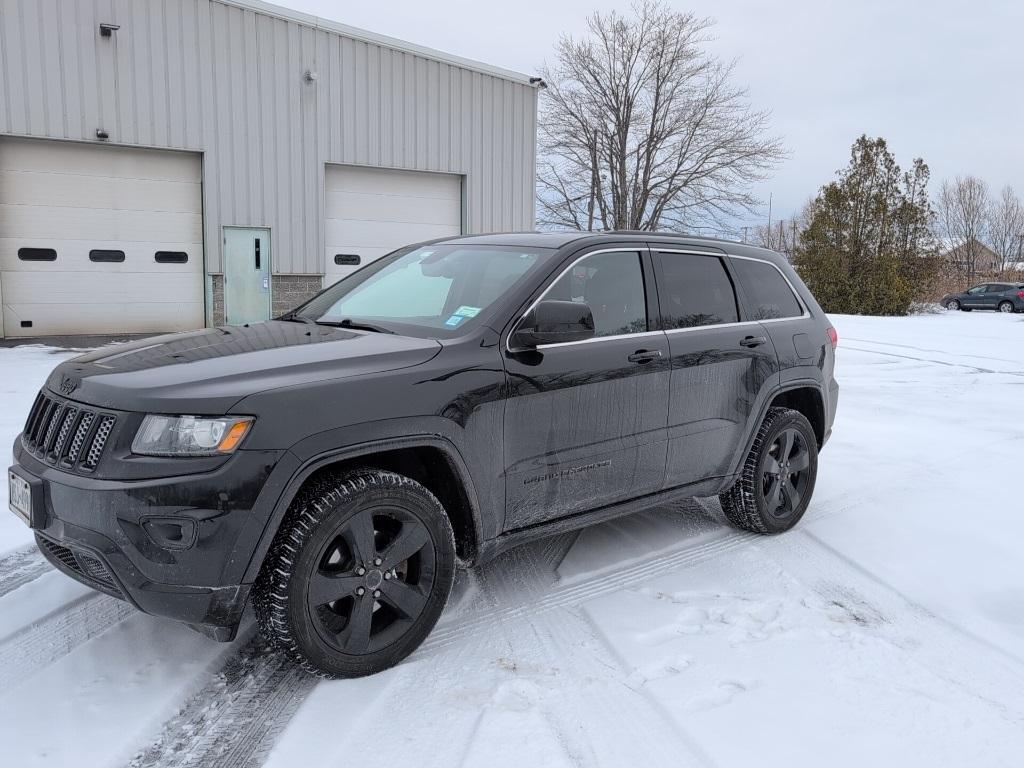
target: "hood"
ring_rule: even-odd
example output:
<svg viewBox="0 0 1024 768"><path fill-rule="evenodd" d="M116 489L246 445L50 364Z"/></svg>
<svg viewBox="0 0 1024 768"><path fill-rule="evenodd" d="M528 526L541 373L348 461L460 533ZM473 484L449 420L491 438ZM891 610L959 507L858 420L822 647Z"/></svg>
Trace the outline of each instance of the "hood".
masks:
<svg viewBox="0 0 1024 768"><path fill-rule="evenodd" d="M272 321L244 326L221 327L155 337L114 346L105 347L62 363L51 374L46 385L55 393L88 404L120 410L172 413L218 414L228 412L231 406L243 397L269 389L394 370L418 365L432 359L442 348L436 340L288 322Z"/></svg>

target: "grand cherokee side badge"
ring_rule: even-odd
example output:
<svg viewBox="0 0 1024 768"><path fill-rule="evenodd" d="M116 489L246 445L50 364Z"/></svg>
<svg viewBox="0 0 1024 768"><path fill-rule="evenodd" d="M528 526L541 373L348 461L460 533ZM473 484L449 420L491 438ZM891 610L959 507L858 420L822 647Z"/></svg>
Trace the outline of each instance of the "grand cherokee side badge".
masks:
<svg viewBox="0 0 1024 768"><path fill-rule="evenodd" d="M604 468L611 465L611 460L604 460L585 465L563 469L559 471L525 478L524 485L528 485L539 482L544 482L567 477L584 472L589 472L600 468Z"/></svg>

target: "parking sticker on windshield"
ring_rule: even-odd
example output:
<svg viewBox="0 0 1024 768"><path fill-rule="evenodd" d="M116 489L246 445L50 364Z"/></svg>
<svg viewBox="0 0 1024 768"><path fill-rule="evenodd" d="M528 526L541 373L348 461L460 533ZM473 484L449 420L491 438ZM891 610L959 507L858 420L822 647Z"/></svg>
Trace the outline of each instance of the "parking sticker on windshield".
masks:
<svg viewBox="0 0 1024 768"><path fill-rule="evenodd" d="M462 305L455 311L454 315L468 318L475 317L481 310L481 308Z"/></svg>
<svg viewBox="0 0 1024 768"><path fill-rule="evenodd" d="M447 326L451 327L455 327L459 325L465 318L465 317L456 314L449 317L445 324Z"/></svg>

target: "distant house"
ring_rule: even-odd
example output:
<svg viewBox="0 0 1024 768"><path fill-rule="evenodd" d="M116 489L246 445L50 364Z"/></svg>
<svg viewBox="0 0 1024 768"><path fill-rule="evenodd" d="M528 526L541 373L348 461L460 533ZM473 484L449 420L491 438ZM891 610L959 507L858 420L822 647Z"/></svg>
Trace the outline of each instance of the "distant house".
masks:
<svg viewBox="0 0 1024 768"><path fill-rule="evenodd" d="M972 239L949 249L942 254L943 258L949 261L959 270L965 273L971 272L971 256L974 255L973 266L973 274L985 274L999 272L1002 266L1002 259L997 253L980 241Z"/></svg>

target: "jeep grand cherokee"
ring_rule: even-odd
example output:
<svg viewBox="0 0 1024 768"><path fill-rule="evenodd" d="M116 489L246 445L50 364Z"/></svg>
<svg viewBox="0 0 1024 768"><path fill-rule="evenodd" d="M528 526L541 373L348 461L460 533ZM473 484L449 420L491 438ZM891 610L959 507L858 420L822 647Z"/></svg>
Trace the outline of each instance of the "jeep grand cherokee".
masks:
<svg viewBox="0 0 1024 768"><path fill-rule="evenodd" d="M100 349L58 365L39 394L14 448L16 462L9 474L11 508L33 528L38 546L58 570L147 612L184 621L220 640L231 640L250 597L262 634L307 669L325 676L356 676L383 670L410 654L431 631L447 599L456 567L477 564L527 540L581 527L681 497L717 495L730 522L764 535L788 530L802 517L813 495L818 455L833 425L838 389L833 376L836 333L793 269L776 253L732 243L652 233L530 234L459 237L403 248L362 268L286 315L265 323L173 334Z"/></svg>

